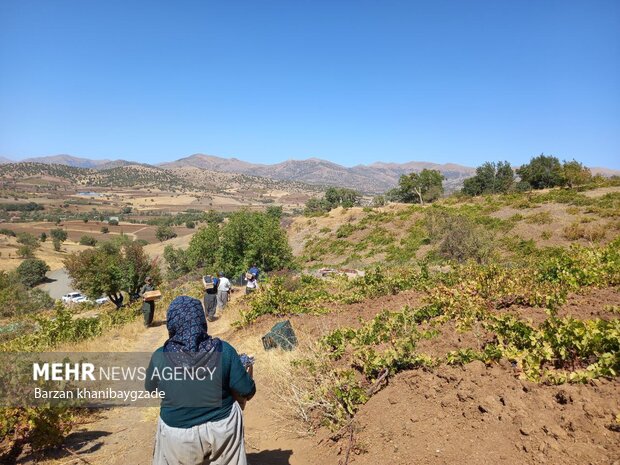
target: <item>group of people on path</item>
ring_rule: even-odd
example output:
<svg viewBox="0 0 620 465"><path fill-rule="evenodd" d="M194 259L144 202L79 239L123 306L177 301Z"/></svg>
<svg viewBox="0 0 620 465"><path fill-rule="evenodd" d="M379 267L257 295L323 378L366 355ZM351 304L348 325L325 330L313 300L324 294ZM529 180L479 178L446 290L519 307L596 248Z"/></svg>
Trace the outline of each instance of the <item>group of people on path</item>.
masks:
<svg viewBox="0 0 620 465"><path fill-rule="evenodd" d="M231 281L225 276L223 272L219 272L216 276L207 276L203 277L202 281L204 289L204 311L208 322L215 321L217 311L223 311L229 302L230 295L233 290ZM145 277L145 283L138 292L143 299L142 311L144 319L144 324L147 328L152 324L155 311L155 300L148 300L144 299L145 293L156 290L151 277ZM245 289L246 294L256 291L259 286L258 281L260 270L254 263L249 269L245 275L246 286Z"/></svg>

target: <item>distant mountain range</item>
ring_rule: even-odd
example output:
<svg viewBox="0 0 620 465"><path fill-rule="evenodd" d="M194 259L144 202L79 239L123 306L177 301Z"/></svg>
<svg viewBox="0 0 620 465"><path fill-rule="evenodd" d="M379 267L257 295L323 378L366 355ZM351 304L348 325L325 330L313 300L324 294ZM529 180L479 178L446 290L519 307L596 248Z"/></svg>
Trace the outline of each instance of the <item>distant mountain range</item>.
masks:
<svg viewBox="0 0 620 465"><path fill-rule="evenodd" d="M229 159L205 154L196 154L171 162L163 163L158 165L168 169L190 166L215 171L233 172L243 174L249 174L281 180L296 180L310 184L333 185L353 188L365 192L383 192L397 185L398 180L401 175L427 168L440 170L447 179L445 184L448 189L461 185L463 180L474 173L474 168L453 164L438 164L427 162L410 162L401 164L393 163L376 163L369 165L358 165L350 168L328 161L316 158L311 158L304 160L289 160L271 165L250 163L234 158Z"/></svg>
<svg viewBox="0 0 620 465"><path fill-rule="evenodd" d="M218 172L242 174L286 181L296 181L317 185L333 185L353 188L368 193L376 193L383 192L397 185L399 177L403 174L420 171L425 168L439 170L446 178L444 185L448 191L456 190L462 185L463 180L475 173L475 168L451 163L441 164L414 161L405 163L395 163L379 162L368 165L360 165L348 167L317 158L311 158L303 160L289 160L271 165L251 163L235 158L225 158L203 154L195 154L174 161L162 163L155 166L173 171L189 168ZM74 167L101 170L138 164L127 160L96 160L65 155L30 158L21 161L63 165ZM591 168L594 173L600 173L607 176L620 175L620 171L603 168ZM11 163L9 159L0 156L0 163ZM146 167L151 165L141 164Z"/></svg>

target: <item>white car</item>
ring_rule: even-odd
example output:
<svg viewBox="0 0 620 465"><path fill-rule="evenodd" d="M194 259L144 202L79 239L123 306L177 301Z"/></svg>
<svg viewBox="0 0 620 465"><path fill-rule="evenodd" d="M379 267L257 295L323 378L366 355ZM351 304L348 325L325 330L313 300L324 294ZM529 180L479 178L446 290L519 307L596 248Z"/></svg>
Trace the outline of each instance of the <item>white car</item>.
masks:
<svg viewBox="0 0 620 465"><path fill-rule="evenodd" d="M86 300L86 297L82 294L78 292L72 292L62 296L61 300L65 303L73 303L82 302Z"/></svg>
<svg viewBox="0 0 620 465"><path fill-rule="evenodd" d="M109 301L109 297L103 297L99 298L94 301L90 299L84 295L78 292L74 292L63 295L61 300L65 303L94 303L100 305L105 303Z"/></svg>

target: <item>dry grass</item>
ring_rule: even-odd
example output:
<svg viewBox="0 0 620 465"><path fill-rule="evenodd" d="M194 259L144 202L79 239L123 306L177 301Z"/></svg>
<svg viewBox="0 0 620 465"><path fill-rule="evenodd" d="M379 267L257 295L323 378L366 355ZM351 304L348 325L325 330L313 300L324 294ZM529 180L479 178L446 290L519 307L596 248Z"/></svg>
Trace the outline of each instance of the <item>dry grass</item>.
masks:
<svg viewBox="0 0 620 465"><path fill-rule="evenodd" d="M526 217L525 221L529 224L551 224L554 220L554 219L550 212L546 211L540 211L542 212L535 213Z"/></svg>
<svg viewBox="0 0 620 465"><path fill-rule="evenodd" d="M589 222L576 221L564 228L563 234L566 239L573 241L575 240L584 239L590 242L597 242L605 239L607 229L605 225L600 223L592 224Z"/></svg>
<svg viewBox="0 0 620 465"><path fill-rule="evenodd" d="M35 258L44 260L50 267L51 271L57 270L63 268L63 261L69 253L84 250L90 247L81 245L77 243L68 241L63 243L60 252L56 252L53 248L52 240L41 243L39 248L34 251ZM19 245L14 237L0 236L0 270L5 271L11 271L17 268L23 260L17 256L17 249Z"/></svg>

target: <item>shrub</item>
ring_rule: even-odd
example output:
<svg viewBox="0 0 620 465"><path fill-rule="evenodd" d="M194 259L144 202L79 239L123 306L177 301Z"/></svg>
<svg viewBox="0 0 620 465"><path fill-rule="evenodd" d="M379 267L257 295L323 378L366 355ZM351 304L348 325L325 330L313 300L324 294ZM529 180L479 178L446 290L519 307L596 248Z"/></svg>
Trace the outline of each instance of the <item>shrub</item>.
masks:
<svg viewBox="0 0 620 465"><path fill-rule="evenodd" d="M596 242L605 238L606 234L606 227L601 224L596 225L592 224L584 224L578 221L576 221L564 228L564 237L567 239L572 241L582 239L592 242Z"/></svg>
<svg viewBox="0 0 620 465"><path fill-rule="evenodd" d="M14 237L16 236L15 230L14 232L13 230L6 228L0 228L0 234L7 236Z"/></svg>
<svg viewBox="0 0 620 465"><path fill-rule="evenodd" d="M79 241L80 245L91 246L95 246L97 243L97 239L92 236L86 235L82 235Z"/></svg>
<svg viewBox="0 0 620 465"><path fill-rule="evenodd" d="M48 265L43 260L31 258L28 258L21 263L16 270L16 272L21 282L28 287L32 287L45 280L45 275L50 269Z"/></svg>
<svg viewBox="0 0 620 465"><path fill-rule="evenodd" d="M34 248L28 245L21 245L17 250L17 255L22 258L30 258L34 256Z"/></svg>
<svg viewBox="0 0 620 465"><path fill-rule="evenodd" d="M171 226L161 225L157 228L156 232L156 236L157 238L160 242L171 239L177 236L176 231L175 233Z"/></svg>
<svg viewBox="0 0 620 465"><path fill-rule="evenodd" d="M339 238L344 238L348 237L357 229L355 225L348 223L341 225L336 231L336 237Z"/></svg>
<svg viewBox="0 0 620 465"><path fill-rule="evenodd" d="M539 212L528 216L525 221L530 224L538 224L540 225L545 224L549 224L553 222L553 217L549 212L543 211L544 212Z"/></svg>
<svg viewBox="0 0 620 465"><path fill-rule="evenodd" d="M55 251L59 252L61 249L61 241L56 238L54 238L53 241L53 247Z"/></svg>
<svg viewBox="0 0 620 465"><path fill-rule="evenodd" d="M109 225L112 226L117 226L119 225L119 221L116 219L109 219L108 222Z"/></svg>
<svg viewBox="0 0 620 465"><path fill-rule="evenodd" d="M195 227L195 222L193 221L188 221L185 223L185 227L190 229L194 229Z"/></svg>
<svg viewBox="0 0 620 465"><path fill-rule="evenodd" d="M481 226L476 224L469 218L463 214L459 214L440 209L429 211L426 217L425 222L431 240L440 243L438 253L445 258L462 262L472 259L479 263L484 263L491 257L493 249L493 238L489 232Z"/></svg>
<svg viewBox="0 0 620 465"><path fill-rule="evenodd" d="M8 273L0 270L0 315L4 317L13 317L37 311L46 308L51 308L54 302L47 293L39 289L28 289L22 282L16 272Z"/></svg>
<svg viewBox="0 0 620 465"><path fill-rule="evenodd" d="M103 226L100 228L100 232L104 234L108 234L109 232L109 228L107 226Z"/></svg>
<svg viewBox="0 0 620 465"><path fill-rule="evenodd" d="M470 221L463 217L457 217L447 225L445 235L439 247L439 253L446 258L462 262L472 259L479 263L486 263L491 256L493 249L493 240L490 234L485 229L475 225Z"/></svg>

